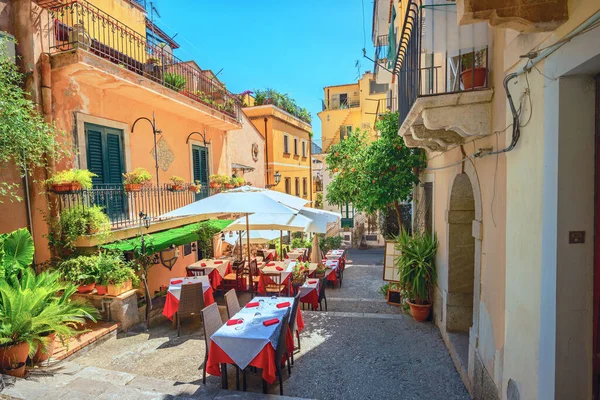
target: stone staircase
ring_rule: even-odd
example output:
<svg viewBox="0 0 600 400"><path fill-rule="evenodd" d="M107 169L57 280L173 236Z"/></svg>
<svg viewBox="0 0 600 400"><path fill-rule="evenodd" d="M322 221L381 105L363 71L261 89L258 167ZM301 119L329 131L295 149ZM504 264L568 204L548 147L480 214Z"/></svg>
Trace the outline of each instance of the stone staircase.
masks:
<svg viewBox="0 0 600 400"><path fill-rule="evenodd" d="M75 362L63 361L46 368L42 368L31 371L27 379L18 379L4 375L1 376L0 387L0 399L51 400L58 399L117 399L121 400L208 399L218 400L229 399L269 399L292 400L301 398L272 395L265 395L259 393L224 390L214 386L170 381L95 367L81 365Z"/></svg>

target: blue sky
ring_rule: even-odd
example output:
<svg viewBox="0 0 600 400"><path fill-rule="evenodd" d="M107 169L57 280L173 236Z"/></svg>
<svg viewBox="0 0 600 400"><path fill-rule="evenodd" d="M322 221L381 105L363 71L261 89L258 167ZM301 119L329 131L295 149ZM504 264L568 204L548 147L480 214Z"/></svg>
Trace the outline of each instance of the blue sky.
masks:
<svg viewBox="0 0 600 400"><path fill-rule="evenodd" d="M373 57L373 48L371 40L372 0L304 0L300 1L272 0L244 1L238 0L154 0L161 17L154 21L170 35L177 33L175 39L182 47L175 52L183 60L193 59L204 69L212 69L215 73L223 68L218 77L226 83L229 90L235 93L269 87L290 95L301 106L311 111L313 118L314 141L320 145L321 127L317 114L320 110L324 86L355 82L359 72L355 64L359 60L361 73L372 69L373 64L362 56L363 40L363 2L367 52L368 57Z"/></svg>

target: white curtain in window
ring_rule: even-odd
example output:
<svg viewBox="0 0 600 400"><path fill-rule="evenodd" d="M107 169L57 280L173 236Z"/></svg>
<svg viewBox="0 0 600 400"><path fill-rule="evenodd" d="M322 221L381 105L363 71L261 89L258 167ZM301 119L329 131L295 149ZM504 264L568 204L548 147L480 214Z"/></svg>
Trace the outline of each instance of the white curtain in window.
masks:
<svg viewBox="0 0 600 400"><path fill-rule="evenodd" d="M451 57L458 55L459 51L464 54L481 48L487 46L488 42L488 24L485 22L461 26L458 25L456 2L441 0L425 0L425 5L422 10L424 19L425 31L421 46L423 52L427 54L446 53Z"/></svg>

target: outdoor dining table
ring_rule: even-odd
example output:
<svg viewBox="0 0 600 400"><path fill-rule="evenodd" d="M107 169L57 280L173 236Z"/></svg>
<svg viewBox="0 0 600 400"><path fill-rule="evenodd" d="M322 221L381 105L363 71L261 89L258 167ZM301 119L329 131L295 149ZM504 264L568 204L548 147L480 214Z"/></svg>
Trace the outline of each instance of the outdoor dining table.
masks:
<svg viewBox="0 0 600 400"><path fill-rule="evenodd" d="M262 249L264 256L266 260L274 260L276 257L277 253L275 249Z"/></svg>
<svg viewBox="0 0 600 400"><path fill-rule="evenodd" d="M342 249L332 249L334 250L329 250L325 256L326 259L333 260L341 258L344 258L345 260L346 255L346 251Z"/></svg>
<svg viewBox="0 0 600 400"><path fill-rule="evenodd" d="M304 252L300 251L291 251L287 253L286 258L287 258L291 260L295 260L299 259L303 260L304 256Z"/></svg>
<svg viewBox="0 0 600 400"><path fill-rule="evenodd" d="M327 268L331 270L327 276L327 280L333 283L334 287L338 282L337 271L341 264L341 260L339 259L325 259L327 260L322 260L322 264L326 266Z"/></svg>
<svg viewBox="0 0 600 400"><path fill-rule="evenodd" d="M211 287L208 276L192 276L194 277L171 278L167 293L163 310L163 315L171 321L179 307L179 303L182 285L187 284L202 283L204 301L204 305L207 306L215 302L214 299L213 290Z"/></svg>
<svg viewBox="0 0 600 400"><path fill-rule="evenodd" d="M315 310L318 308L319 302L319 279L315 278L308 278L302 285L297 288L300 294L300 302L310 304Z"/></svg>
<svg viewBox="0 0 600 400"><path fill-rule="evenodd" d="M256 297L230 319L232 325L225 324L211 336L206 367L206 372L214 376L221 376L220 364L235 364L241 369L251 366L262 369L262 376L265 381L271 384L276 378L275 354L282 325L282 318L293 303L293 297ZM292 332L288 327L286 338L289 352L293 351L294 343ZM304 322L300 309L296 316L296 323L299 333L304 327ZM277 317L277 323L267 326L262 323ZM221 382L226 385L224 378Z"/></svg>
<svg viewBox="0 0 600 400"><path fill-rule="evenodd" d="M206 275L210 278L211 286L215 290L220 286L223 279L226 275L232 272L231 260L227 258L223 259L203 259L192 264L187 267L188 270L200 270L204 269Z"/></svg>
<svg viewBox="0 0 600 400"><path fill-rule="evenodd" d="M260 268L263 273L281 273L281 284L285 286L288 294L290 293L290 285L292 276L292 272L295 262L275 261L270 261ZM259 280L258 287L258 293L264 294L266 293L264 285L262 280Z"/></svg>

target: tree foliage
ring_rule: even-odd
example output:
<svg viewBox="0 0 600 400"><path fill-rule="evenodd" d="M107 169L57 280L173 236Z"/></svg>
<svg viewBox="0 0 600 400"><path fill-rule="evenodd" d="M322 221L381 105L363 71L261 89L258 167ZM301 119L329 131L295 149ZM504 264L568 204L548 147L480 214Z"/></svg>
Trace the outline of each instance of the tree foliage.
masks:
<svg viewBox="0 0 600 400"><path fill-rule="evenodd" d="M326 160L328 171L333 174L333 178L327 189L327 200L330 204L341 205L351 203L357 211L373 213L391 206L395 209L398 219L398 226L402 225L402 215L399 202L409 200L414 185L418 183L418 170L426 166L425 158L421 150L406 147L403 140L398 134L398 113L386 113L381 116L375 127L380 134L380 138L369 144L366 140L366 136L364 132L355 131L347 138L332 146Z"/></svg>
<svg viewBox="0 0 600 400"><path fill-rule="evenodd" d="M3 166L16 165L22 177L27 173L32 174L34 169L46 166L49 158L60 159L68 153L63 147L61 137L57 132L53 124L46 123L34 104L28 97L22 87L23 77L12 59L8 57L5 44L0 40L0 162ZM17 195L18 183L0 182L0 203L7 198L11 201L19 201L22 199Z"/></svg>

